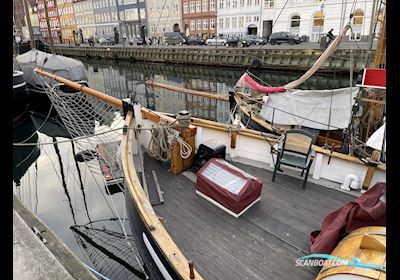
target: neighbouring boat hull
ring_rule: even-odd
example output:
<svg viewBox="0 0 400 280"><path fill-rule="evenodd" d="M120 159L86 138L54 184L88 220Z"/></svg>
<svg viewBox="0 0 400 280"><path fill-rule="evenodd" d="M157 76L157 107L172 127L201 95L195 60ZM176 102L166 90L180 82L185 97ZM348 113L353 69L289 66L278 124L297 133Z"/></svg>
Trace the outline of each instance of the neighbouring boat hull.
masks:
<svg viewBox="0 0 400 280"><path fill-rule="evenodd" d="M176 273L165 258L158 247L153 239L149 228L146 226L137 209L133 199L131 198L130 191L127 189L125 192L125 198L127 211L131 229L133 236L135 237L136 245L144 263L145 269L149 277L153 280L176 279L181 279Z"/></svg>
<svg viewBox="0 0 400 280"><path fill-rule="evenodd" d="M266 133L271 133L271 131L260 125L251 118L245 113L242 111L240 112L241 120L241 121L245 126L247 128L259 131ZM241 110L239 107L238 110Z"/></svg>
<svg viewBox="0 0 400 280"><path fill-rule="evenodd" d="M23 76L23 72L14 70L13 77L13 124L16 125L25 120L27 116L28 109L28 105L30 101L29 91Z"/></svg>

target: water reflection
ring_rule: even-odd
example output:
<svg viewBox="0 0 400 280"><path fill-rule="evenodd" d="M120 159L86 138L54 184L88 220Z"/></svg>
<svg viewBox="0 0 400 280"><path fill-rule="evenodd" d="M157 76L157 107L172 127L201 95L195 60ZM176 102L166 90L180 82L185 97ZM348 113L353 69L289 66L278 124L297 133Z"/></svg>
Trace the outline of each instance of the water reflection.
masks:
<svg viewBox="0 0 400 280"><path fill-rule="evenodd" d="M229 68L199 67L165 64L144 63L123 61L101 60L82 60L86 68L88 79L91 87L121 99L130 97L134 93L137 101L150 109L163 112L174 113L187 108L193 116L221 122L227 122L229 114L229 106L228 102L212 100L202 97L173 92L165 89L146 87L143 83L147 79L176 86L223 95L227 95L246 69ZM335 75L335 77L323 76L313 76L299 87L303 89L319 89L349 87L348 77L340 77ZM283 73L268 71L260 71L255 74L265 83L275 86L283 85L298 78L302 73Z"/></svg>
<svg viewBox="0 0 400 280"><path fill-rule="evenodd" d="M40 149L36 146L21 146L19 147L14 147L13 152L13 179L18 187L21 183L21 179L25 174L29 168L37 159L40 155ZM38 135L36 129L32 120L29 117L23 122L14 127L13 140L14 143L20 143L24 142L37 143L38 141Z"/></svg>
<svg viewBox="0 0 400 280"><path fill-rule="evenodd" d="M77 151L74 142L66 141L72 138L59 117L54 113L31 111L25 122L14 128L14 143L24 141L28 143L52 143L47 145L20 147L14 146L13 152L14 176L14 191L29 209L37 214L64 242L79 258L89 266L113 279L143 279L138 260L123 237L123 233L115 220L106 218L113 214L103 197L109 197L105 188L102 175L93 173L86 163L79 162L76 155ZM103 239L97 244L103 246L101 260L93 258L94 253L90 253L91 258L81 249L92 246L89 239L96 241L100 232ZM124 194L120 192L112 195L116 211L121 214L125 211ZM129 237L130 244L135 246L131 236L129 224L126 222L125 229ZM97 157L90 164L98 165ZM107 255L106 251L112 252ZM86 247L81 244L86 243Z"/></svg>
<svg viewBox="0 0 400 280"><path fill-rule="evenodd" d="M138 254L137 249L134 253L127 245L127 240L134 245L134 240L132 235L128 235L126 240L124 235L115 230L112 230L113 226L116 228L118 227L112 223L119 223L116 219L112 218L108 220L94 221L84 225L76 225L70 227L82 251L90 260L98 272L110 279L132 279L132 274L141 279L145 279L145 275L141 271L134 256ZM103 226L108 223L107 229Z"/></svg>

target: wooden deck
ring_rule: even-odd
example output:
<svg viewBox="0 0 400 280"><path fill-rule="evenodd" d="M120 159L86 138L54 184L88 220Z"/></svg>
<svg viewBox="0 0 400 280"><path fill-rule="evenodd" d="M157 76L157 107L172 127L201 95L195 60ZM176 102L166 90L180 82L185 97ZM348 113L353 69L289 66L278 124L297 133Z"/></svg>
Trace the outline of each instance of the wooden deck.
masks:
<svg viewBox="0 0 400 280"><path fill-rule="evenodd" d="M315 279L319 269L308 267L295 267L295 260L309 253L309 235L312 231L320 229L323 218L331 211L354 199L353 196L308 182L306 190L302 190L302 179L291 177L278 173L275 182L271 182L272 172L236 163L234 165L251 174L263 178L263 188L261 200L239 218L235 218L204 199L195 194L195 185L187 176L181 175L175 176L171 174L158 162L145 155L145 170L151 174L152 170L156 171L164 195L165 203L154 207L155 211L164 220L164 225L171 236L188 259L193 260L196 268L205 279L263 279Z"/></svg>

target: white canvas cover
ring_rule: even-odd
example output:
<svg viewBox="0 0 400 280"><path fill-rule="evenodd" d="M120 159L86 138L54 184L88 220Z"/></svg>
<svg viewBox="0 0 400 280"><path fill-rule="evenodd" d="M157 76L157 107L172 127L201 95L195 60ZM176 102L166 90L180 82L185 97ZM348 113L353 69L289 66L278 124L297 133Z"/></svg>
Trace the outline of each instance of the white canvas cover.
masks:
<svg viewBox="0 0 400 280"><path fill-rule="evenodd" d="M322 130L333 130L342 129L348 127L351 113L350 98L352 99L352 104L354 104L354 99L359 91L358 87L347 88L343 88L331 90L291 90L284 92L269 95L267 99L264 103L261 110L260 115L269 122L279 125L297 125Z"/></svg>
<svg viewBox="0 0 400 280"><path fill-rule="evenodd" d="M72 81L86 81L87 79L85 70L84 66L82 62L75 59L59 55L50 54L34 49L27 52L16 57L16 61L24 75L24 77L26 82L35 85L41 85L42 83L41 79L45 79L46 83L53 84L58 83L50 78L40 77L32 71L37 67L38 67L45 71L62 77Z"/></svg>

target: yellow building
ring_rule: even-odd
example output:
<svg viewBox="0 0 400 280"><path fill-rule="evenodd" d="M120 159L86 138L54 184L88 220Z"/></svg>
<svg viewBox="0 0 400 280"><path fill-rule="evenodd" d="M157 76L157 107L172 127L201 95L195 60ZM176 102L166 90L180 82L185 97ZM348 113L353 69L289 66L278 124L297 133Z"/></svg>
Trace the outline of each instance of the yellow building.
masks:
<svg viewBox="0 0 400 280"><path fill-rule="evenodd" d="M29 11L29 15L31 23L33 34L35 39L40 39L40 33L39 18L38 16L36 7L32 8L31 6L28 6ZM27 21L26 14L25 16L25 26L22 27L22 30L23 36L26 40L30 40L30 38Z"/></svg>
<svg viewBox="0 0 400 280"><path fill-rule="evenodd" d="M75 17L73 7L72 0L57 0L57 4L58 14L60 19L61 35L61 39L63 43L71 43L78 42L79 40L76 34L75 40L74 38L74 30L75 32L79 31L76 28Z"/></svg>

